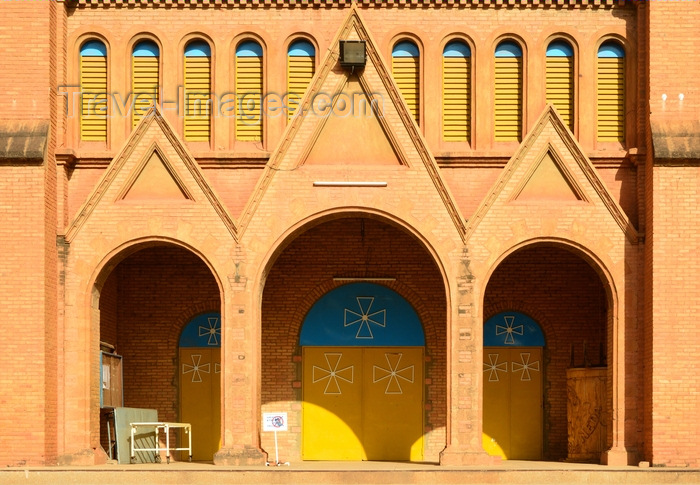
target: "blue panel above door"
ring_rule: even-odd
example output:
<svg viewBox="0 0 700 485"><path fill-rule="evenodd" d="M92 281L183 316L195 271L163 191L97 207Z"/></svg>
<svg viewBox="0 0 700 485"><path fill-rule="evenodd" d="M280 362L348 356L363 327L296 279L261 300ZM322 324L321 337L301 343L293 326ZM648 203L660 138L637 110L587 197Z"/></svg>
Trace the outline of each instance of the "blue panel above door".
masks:
<svg viewBox="0 0 700 485"><path fill-rule="evenodd" d="M484 346L490 347L505 346L519 346L542 347L545 345L545 341L544 336L538 323L528 316L522 313L509 311L496 314L487 320L484 324Z"/></svg>
<svg viewBox="0 0 700 485"><path fill-rule="evenodd" d="M195 317L186 325L181 334L179 342L180 347L221 347L221 320L220 313L216 312L212 312L199 315Z"/></svg>
<svg viewBox="0 0 700 485"><path fill-rule="evenodd" d="M401 295L386 287L371 283L352 283L337 288L328 292L315 303L304 320L300 337L300 345L305 346L425 346L425 339L422 325L416 311Z"/></svg>

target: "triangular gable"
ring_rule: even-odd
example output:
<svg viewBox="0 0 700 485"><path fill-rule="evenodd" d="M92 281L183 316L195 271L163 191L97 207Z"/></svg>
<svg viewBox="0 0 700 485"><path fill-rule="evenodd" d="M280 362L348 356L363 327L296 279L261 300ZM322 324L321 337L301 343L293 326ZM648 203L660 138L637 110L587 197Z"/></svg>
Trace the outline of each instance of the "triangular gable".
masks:
<svg viewBox="0 0 700 485"><path fill-rule="evenodd" d="M586 201L585 194L558 154L556 148L550 144L539 157L539 161L534 164L522 182L511 200L522 202L542 203L546 204L554 201L559 202L579 202Z"/></svg>
<svg viewBox="0 0 700 485"><path fill-rule="evenodd" d="M192 200L192 196L179 175L158 145L154 143L152 147L146 151L142 160L133 171L128 181L118 197L119 200L134 202L150 200Z"/></svg>
<svg viewBox="0 0 700 485"><path fill-rule="evenodd" d="M467 229L467 238L471 237L480 223L495 205L502 204L522 203L548 205L562 203L557 197L567 198L570 203L589 205L602 205L606 209L630 242L636 244L638 240L638 233L618 203L598 175L592 163L587 157L552 105L547 105L539 119L506 166L490 192L484 199L468 222ZM544 182L536 177L552 178L557 187L547 188L538 196L535 192ZM515 176L519 177L520 182L516 184L512 183ZM546 137L546 144L541 142L540 137Z"/></svg>
<svg viewBox="0 0 700 485"><path fill-rule="evenodd" d="M408 165L403 152L397 151L388 135L378 100L372 98L371 91L366 90L356 74L346 78L340 90L330 98L335 102L328 108L333 115L322 118L312 136L308 152L301 156L300 164L382 165ZM332 149L345 153L343 157L328 158L323 155ZM346 151L337 145L347 144Z"/></svg>
<svg viewBox="0 0 700 485"><path fill-rule="evenodd" d="M140 122L126 141L123 147L110 164L100 180L67 229L66 238L68 242L72 241L98 205L102 203L116 204L132 201L157 204L165 202L200 203L206 199L233 237L237 240L237 229L233 220L227 210L206 180L199 166L187 149L179 140L173 129L164 117L156 105ZM165 155L166 150L151 138L145 139L145 135L153 127L160 132L159 139L166 140L173 153L170 157ZM117 187L114 182L126 169L130 175ZM149 188L148 182L165 181L166 188ZM137 158L133 155L142 151L145 154ZM202 200L196 200L195 193L201 194Z"/></svg>
<svg viewBox="0 0 700 485"><path fill-rule="evenodd" d="M371 130L380 130L389 145L380 148L384 157L380 165L397 164L412 168L406 152L410 149L415 150L436 192L439 196L463 242L465 238L466 224L447 185L441 177L437 164L398 89L389 70L363 20L359 9L353 4L343 25L338 31L324 60L319 67L281 141L272 155L240 219L239 230L241 234L245 231L277 172L294 170L310 161L311 165L322 162L315 158L314 147L331 143L327 140L320 140L324 136L351 136L341 127L342 123L331 122L321 116L310 116L314 111L313 103L319 94L340 93L356 78L364 94L371 93L369 98L378 97L383 102L376 106L376 123L372 121ZM367 65L353 73L339 74L336 70L338 64L340 40L362 40L366 42ZM292 145L300 141L300 136L305 147L297 153L290 153ZM405 147L406 140L412 140L413 147ZM389 146L396 157L395 163L388 150ZM386 142L380 139L376 143L381 144ZM334 123L329 130L327 123ZM368 126L362 130L367 132Z"/></svg>

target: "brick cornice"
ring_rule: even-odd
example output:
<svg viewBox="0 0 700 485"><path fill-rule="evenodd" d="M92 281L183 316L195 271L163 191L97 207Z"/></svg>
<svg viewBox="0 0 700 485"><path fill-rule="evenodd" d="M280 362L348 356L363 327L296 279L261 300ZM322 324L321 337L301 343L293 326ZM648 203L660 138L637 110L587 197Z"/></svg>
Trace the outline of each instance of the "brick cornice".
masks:
<svg viewBox="0 0 700 485"><path fill-rule="evenodd" d="M461 7L484 8L514 7L533 8L609 8L617 5L622 6L628 3L637 3L633 0L65 0L68 5L80 7L111 7L116 8L137 6L155 8L164 7L217 8L347 8L354 4L361 7L380 8L457 8Z"/></svg>

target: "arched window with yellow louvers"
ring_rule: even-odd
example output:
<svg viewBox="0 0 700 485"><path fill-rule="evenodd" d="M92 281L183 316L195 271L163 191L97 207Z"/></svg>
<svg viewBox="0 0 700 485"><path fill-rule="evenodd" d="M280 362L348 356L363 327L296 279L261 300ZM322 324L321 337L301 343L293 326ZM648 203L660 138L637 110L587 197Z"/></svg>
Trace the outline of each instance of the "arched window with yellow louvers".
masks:
<svg viewBox="0 0 700 485"><path fill-rule="evenodd" d="M262 115L263 63L263 54L262 47L256 41L243 41L236 48L235 69L236 113L236 140L243 141L262 141L263 134Z"/></svg>
<svg viewBox="0 0 700 485"><path fill-rule="evenodd" d="M420 123L420 56L418 47L412 42L408 41L401 41L394 46L392 53L392 71L394 79L411 113L416 121Z"/></svg>
<svg viewBox="0 0 700 485"><path fill-rule="evenodd" d="M443 51L443 104L442 109L443 137L444 141L459 142L470 142L471 114L471 52L468 45L460 41L454 41L447 44Z"/></svg>
<svg viewBox="0 0 700 485"><path fill-rule="evenodd" d="M200 40L191 42L185 47L184 68L184 136L186 141L197 142L206 142L210 141L212 104L211 95L211 49L208 43Z"/></svg>
<svg viewBox="0 0 700 485"><path fill-rule="evenodd" d="M315 72L315 48L309 41L303 40L297 40L291 44L288 50L287 79L287 100L288 118L291 119L296 111L312 79Z"/></svg>
<svg viewBox="0 0 700 485"><path fill-rule="evenodd" d="M494 107L495 117L494 121L495 131L494 137L496 141L520 141L522 132L523 96L523 58L522 51L519 45L512 41L503 41L497 47L495 53L495 80Z"/></svg>
<svg viewBox="0 0 700 485"><path fill-rule="evenodd" d="M108 106L107 99L107 51L103 42L96 40L89 40L82 45L80 51L80 88L81 92L80 121L80 138L84 141L107 141L107 110Z"/></svg>
<svg viewBox="0 0 700 485"><path fill-rule="evenodd" d="M548 45L546 53L546 101L555 107L569 129L573 131L574 126L574 55L572 47L568 42L561 40L555 40Z"/></svg>
<svg viewBox="0 0 700 485"><path fill-rule="evenodd" d="M623 48L617 41L605 41L598 50L597 69L597 139L604 142L613 141L623 142L625 134L625 53Z"/></svg>
<svg viewBox="0 0 700 485"><path fill-rule="evenodd" d="M132 57L132 94L134 102L132 116L132 128L135 128L143 117L151 107L159 102L160 55L158 46L153 42L149 40L145 40L138 43L134 46Z"/></svg>

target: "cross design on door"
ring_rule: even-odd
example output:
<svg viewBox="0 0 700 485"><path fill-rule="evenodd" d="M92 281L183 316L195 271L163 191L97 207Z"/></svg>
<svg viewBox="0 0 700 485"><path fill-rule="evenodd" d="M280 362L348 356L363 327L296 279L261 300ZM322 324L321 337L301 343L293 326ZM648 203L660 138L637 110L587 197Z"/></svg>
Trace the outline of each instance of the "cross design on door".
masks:
<svg viewBox="0 0 700 485"><path fill-rule="evenodd" d="M354 381L354 366L348 366L343 368L339 368L343 353L324 353L324 357L329 367L325 368L314 365L312 369L312 382L315 384L321 381L327 380L324 394L342 394L339 381L343 381L352 384Z"/></svg>
<svg viewBox="0 0 700 485"><path fill-rule="evenodd" d="M202 364L201 363L202 354L194 354L191 356L192 360L192 365L188 364L183 364L183 375L185 374L192 373L192 383L202 383L202 378L201 373L210 373L210 363Z"/></svg>
<svg viewBox="0 0 700 485"><path fill-rule="evenodd" d="M403 394L403 390L401 386L400 380L410 383L414 383L415 370L415 366L411 365L403 368L399 368L403 353L385 353L385 357L389 368L383 368L377 365L373 366L373 384L388 379L385 394Z"/></svg>

